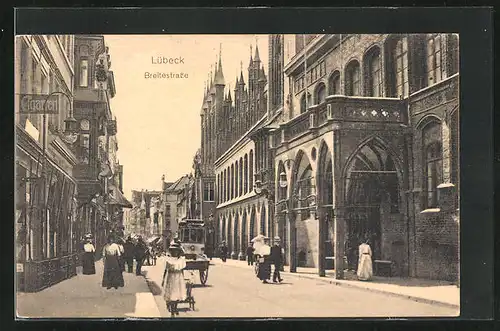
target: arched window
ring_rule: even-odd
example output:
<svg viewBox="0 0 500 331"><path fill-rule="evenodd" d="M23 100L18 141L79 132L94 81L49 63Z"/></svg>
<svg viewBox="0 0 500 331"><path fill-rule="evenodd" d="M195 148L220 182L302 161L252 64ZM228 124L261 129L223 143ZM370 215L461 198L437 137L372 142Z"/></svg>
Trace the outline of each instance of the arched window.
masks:
<svg viewBox="0 0 500 331"><path fill-rule="evenodd" d="M340 89L340 72L338 71L336 71L330 76L328 85L329 91L329 95L339 95L341 94Z"/></svg>
<svg viewBox="0 0 500 331"><path fill-rule="evenodd" d="M301 114L306 112L309 106L310 107L312 104L312 98L310 94L308 93L307 103L306 100L306 94L304 93L301 98L300 105L300 112Z"/></svg>
<svg viewBox="0 0 500 331"><path fill-rule="evenodd" d="M427 82L428 86L432 85L439 82L446 77L446 73L445 66L443 66L443 60L442 39L440 34L429 34L427 37L427 48L426 46L427 54Z"/></svg>
<svg viewBox="0 0 500 331"><path fill-rule="evenodd" d="M351 96L356 96L360 95L360 69L359 62L354 60L349 63L346 68L346 82L345 86L346 90L346 95Z"/></svg>
<svg viewBox="0 0 500 331"><path fill-rule="evenodd" d="M301 114L305 112L306 112L306 107L307 107L306 103L306 99L305 94L303 94L300 101L300 112Z"/></svg>
<svg viewBox="0 0 500 331"><path fill-rule="evenodd" d="M409 92L408 73L408 38L405 36L399 39L395 44L394 52L394 56L395 62L394 61L395 69L395 87L396 97L404 96L402 97L407 97Z"/></svg>
<svg viewBox="0 0 500 331"><path fill-rule="evenodd" d="M382 87L381 70L380 51L378 47L375 47L367 53L365 60L366 66L366 92L367 96L376 97L382 96Z"/></svg>
<svg viewBox="0 0 500 331"><path fill-rule="evenodd" d="M324 84L322 83L321 83L316 90L316 94L315 98L316 104L320 104L325 101L326 95L326 88Z"/></svg>
<svg viewBox="0 0 500 331"><path fill-rule="evenodd" d="M235 181L234 180L234 164L232 164L231 167L230 174L231 180L230 195L230 199L233 199L235 197L234 192Z"/></svg>
<svg viewBox="0 0 500 331"><path fill-rule="evenodd" d="M240 162L236 161L235 166L235 191L234 196L237 197L239 196L239 188L240 184L239 175L239 163Z"/></svg>
<svg viewBox="0 0 500 331"><path fill-rule="evenodd" d="M424 162L423 180L425 195L423 204L425 209L438 207L438 195L437 186L442 182L442 152L441 129L441 125L436 121L432 121L426 125L423 130Z"/></svg>
<svg viewBox="0 0 500 331"><path fill-rule="evenodd" d="M230 199L230 178L231 176L230 169L231 168L227 167L226 172L226 201L229 201Z"/></svg>
<svg viewBox="0 0 500 331"><path fill-rule="evenodd" d="M243 186L244 182L243 173L243 160L244 159L240 158L239 163L239 196L243 195Z"/></svg>
<svg viewBox="0 0 500 331"><path fill-rule="evenodd" d="M248 154L245 154L244 159L244 192L245 194L248 193L248 158Z"/></svg>
<svg viewBox="0 0 500 331"><path fill-rule="evenodd" d="M253 150L251 150L249 154L249 162L248 166L249 170L249 186L250 190L253 190L254 170L254 163Z"/></svg>

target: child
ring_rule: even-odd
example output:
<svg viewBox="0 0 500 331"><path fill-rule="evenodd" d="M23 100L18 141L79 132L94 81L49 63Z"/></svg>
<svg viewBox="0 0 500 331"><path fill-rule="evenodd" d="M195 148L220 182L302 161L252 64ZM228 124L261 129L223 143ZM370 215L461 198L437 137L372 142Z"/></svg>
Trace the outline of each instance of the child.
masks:
<svg viewBox="0 0 500 331"><path fill-rule="evenodd" d="M186 266L185 258L182 255L181 245L177 242L172 241L168 250L170 255L166 260L165 269L163 276L162 286L164 290L163 296L167 306L167 309L171 312L171 316L178 315L177 305L179 301L185 301L187 296L186 287L186 283L184 277L183 270Z"/></svg>

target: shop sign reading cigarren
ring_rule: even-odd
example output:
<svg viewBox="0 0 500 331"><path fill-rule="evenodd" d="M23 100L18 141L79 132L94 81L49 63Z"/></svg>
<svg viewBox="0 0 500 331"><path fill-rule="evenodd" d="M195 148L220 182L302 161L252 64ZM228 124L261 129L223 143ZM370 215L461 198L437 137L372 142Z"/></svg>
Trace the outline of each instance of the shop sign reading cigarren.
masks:
<svg viewBox="0 0 500 331"><path fill-rule="evenodd" d="M47 95L25 94L20 94L20 113L29 114L44 114L42 113L51 114L57 114L59 111L59 99L57 95L53 95L49 97Z"/></svg>

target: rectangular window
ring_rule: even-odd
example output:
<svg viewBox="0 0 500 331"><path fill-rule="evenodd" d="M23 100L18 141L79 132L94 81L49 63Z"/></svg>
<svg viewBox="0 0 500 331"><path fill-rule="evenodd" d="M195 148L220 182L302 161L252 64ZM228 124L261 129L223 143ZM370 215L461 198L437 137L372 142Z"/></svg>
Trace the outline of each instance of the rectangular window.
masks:
<svg viewBox="0 0 500 331"><path fill-rule="evenodd" d="M214 183L210 182L208 182L204 184L204 201L214 201L215 196L214 195Z"/></svg>
<svg viewBox="0 0 500 331"><path fill-rule="evenodd" d="M80 66L79 85L81 87L88 87L88 74L89 76L88 60L84 60L86 59L80 61Z"/></svg>
<svg viewBox="0 0 500 331"><path fill-rule="evenodd" d="M436 208L438 205L438 194L437 187L441 181L442 163L441 148L439 142L435 142L426 147L426 164L427 162L426 171L426 192L427 190L426 208Z"/></svg>

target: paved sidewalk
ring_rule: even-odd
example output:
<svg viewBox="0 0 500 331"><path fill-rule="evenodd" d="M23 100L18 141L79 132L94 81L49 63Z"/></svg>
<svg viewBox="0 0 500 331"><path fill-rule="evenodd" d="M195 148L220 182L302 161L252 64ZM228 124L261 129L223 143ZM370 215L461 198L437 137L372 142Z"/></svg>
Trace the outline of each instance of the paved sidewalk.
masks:
<svg viewBox="0 0 500 331"><path fill-rule="evenodd" d="M360 281L356 279L354 273L346 273L346 280L338 280L334 278L335 272L327 269L325 277L319 277L316 268L297 268L297 273L290 273L285 265L285 271L281 274L288 276L313 279L332 284L360 288L375 292L402 297L421 302L441 305L453 308L459 308L460 304L460 290L456 285L449 282L432 280L410 278L388 277L379 277L375 276L372 281ZM246 261L230 260L229 258L225 264L219 259L214 259L212 262L216 264L223 264L234 267L249 268Z"/></svg>
<svg viewBox="0 0 500 331"><path fill-rule="evenodd" d="M102 261L96 261L96 275L82 275L79 266L77 276L70 278L41 291L36 293L18 293L16 297L17 317L22 318L81 318L85 317L94 318L122 318L161 317L154 298L143 276L137 276L133 273L123 273L126 287L108 290L101 286L103 270Z"/></svg>

